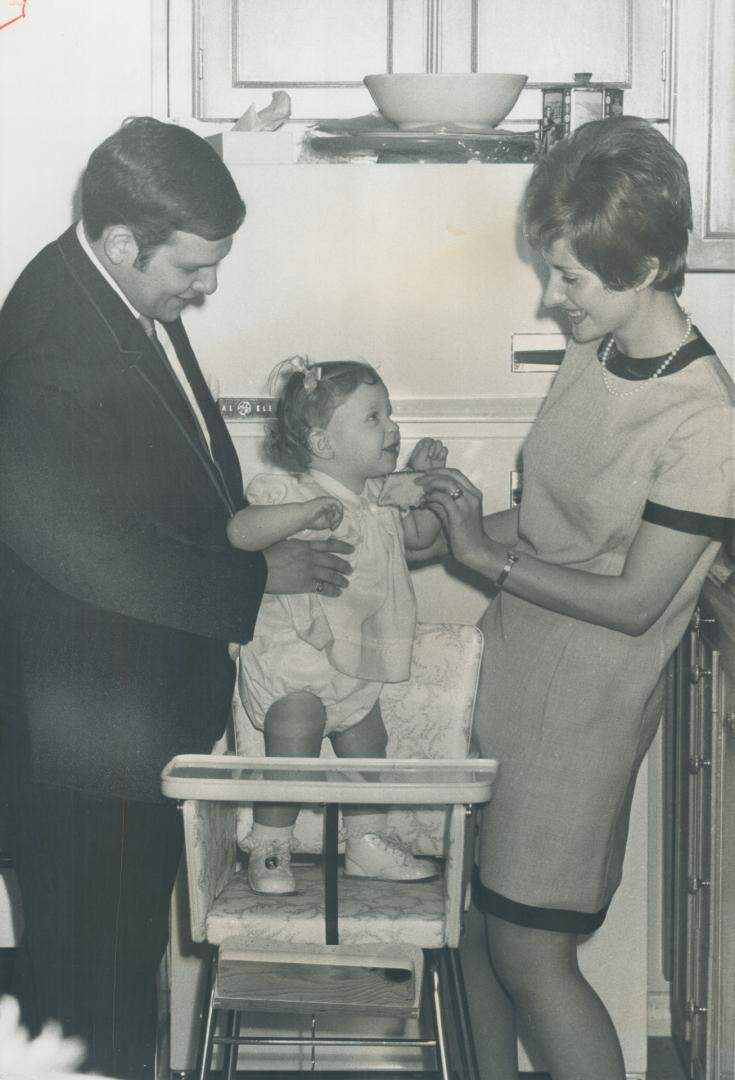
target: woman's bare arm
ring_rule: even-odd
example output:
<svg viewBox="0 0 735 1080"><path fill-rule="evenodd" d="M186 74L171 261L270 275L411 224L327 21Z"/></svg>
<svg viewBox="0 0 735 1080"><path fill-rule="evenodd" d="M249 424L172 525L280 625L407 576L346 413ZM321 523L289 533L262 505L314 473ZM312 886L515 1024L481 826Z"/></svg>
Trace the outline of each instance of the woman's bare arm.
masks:
<svg viewBox="0 0 735 1080"><path fill-rule="evenodd" d="M522 554L503 584L504 591L549 610L634 636L644 633L664 611L712 540L708 538L642 522L630 548L620 575L603 575L548 563L528 554ZM450 539L452 553L461 562L487 577L492 583L497 580L507 562L509 544L487 535L481 513L481 495L461 473L450 470L431 479L428 499L442 519ZM448 494L450 486L462 486L463 496L455 501Z"/></svg>

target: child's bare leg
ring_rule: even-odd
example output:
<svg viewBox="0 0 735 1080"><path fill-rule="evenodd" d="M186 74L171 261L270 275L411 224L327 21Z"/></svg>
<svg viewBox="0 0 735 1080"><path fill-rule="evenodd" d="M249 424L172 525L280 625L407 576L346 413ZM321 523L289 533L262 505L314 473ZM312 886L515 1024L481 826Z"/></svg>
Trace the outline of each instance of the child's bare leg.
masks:
<svg viewBox="0 0 735 1080"><path fill-rule="evenodd" d="M315 695L305 691L292 693L273 703L265 717L264 730L266 757L319 757L326 719L324 707ZM255 824L278 828L284 828L294 826L300 807L296 804L264 803L254 805L253 814ZM290 774L284 772L281 777L289 778Z"/></svg>
<svg viewBox="0 0 735 1080"><path fill-rule="evenodd" d="M400 846L384 837L386 818L385 811L378 805L345 807L344 816L347 845L345 855L345 870L349 875L399 881L422 881L436 876L436 866L428 860L415 858ZM331 738L335 753L342 758L357 757L386 758L387 737L378 701L369 713L348 730L332 734ZM379 776L371 774L370 778L379 783Z"/></svg>
<svg viewBox="0 0 735 1080"><path fill-rule="evenodd" d="M333 733L330 737L336 755L341 758L359 757L372 758L386 758L387 735L383 722L379 702L376 702L370 711L356 724L346 730ZM343 813L346 832L350 835L361 835L380 832L385 824L385 814L379 806L352 806L344 808ZM368 778L378 781L377 774L366 774Z"/></svg>
<svg viewBox="0 0 735 1080"><path fill-rule="evenodd" d="M332 733L330 737L337 757L346 758L352 757L381 758L386 757L387 735L383 722L379 702L376 702L370 711L358 722L346 730Z"/></svg>

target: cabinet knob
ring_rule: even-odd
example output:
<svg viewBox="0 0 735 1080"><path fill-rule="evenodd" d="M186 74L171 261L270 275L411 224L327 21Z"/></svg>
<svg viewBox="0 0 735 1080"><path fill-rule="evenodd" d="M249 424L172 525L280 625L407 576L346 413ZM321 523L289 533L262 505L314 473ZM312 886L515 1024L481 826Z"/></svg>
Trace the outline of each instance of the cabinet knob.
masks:
<svg viewBox="0 0 735 1080"><path fill-rule="evenodd" d="M692 684L696 684L703 679L711 676L711 670L705 669L696 664L690 668L690 680Z"/></svg>
<svg viewBox="0 0 735 1080"><path fill-rule="evenodd" d="M691 875L688 879L688 890L690 894L695 894L702 888L708 887L712 884L710 881L696 876L697 875Z"/></svg>
<svg viewBox="0 0 735 1080"><path fill-rule="evenodd" d="M689 759L689 772L694 775L698 773L702 768L711 767L712 761L697 755L692 755Z"/></svg>
<svg viewBox="0 0 735 1080"><path fill-rule="evenodd" d="M693 999L689 999L686 1004L685 1011L687 1020L693 1021L697 1015L702 1015L707 1013L707 1007L702 1005L698 1005Z"/></svg>
<svg viewBox="0 0 735 1080"><path fill-rule="evenodd" d="M692 630L696 631L704 624L714 624L717 620L713 617L707 616L703 616L699 608L696 608L691 618L690 625Z"/></svg>

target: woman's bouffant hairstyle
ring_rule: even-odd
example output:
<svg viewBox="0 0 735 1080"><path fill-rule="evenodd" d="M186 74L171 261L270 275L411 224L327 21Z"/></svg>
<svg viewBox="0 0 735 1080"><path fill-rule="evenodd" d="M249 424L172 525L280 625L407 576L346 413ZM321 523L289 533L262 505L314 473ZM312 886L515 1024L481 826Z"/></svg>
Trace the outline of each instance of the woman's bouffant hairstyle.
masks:
<svg viewBox="0 0 735 1080"><path fill-rule="evenodd" d="M214 148L202 138L186 128L147 117L131 117L92 152L81 182L82 218L90 240L97 240L107 225L127 225L135 238L138 249L136 266L143 270L155 249L167 242L174 231L188 232L212 241L232 235L239 227L245 215L245 207L232 177Z"/></svg>
<svg viewBox="0 0 735 1080"><path fill-rule="evenodd" d="M692 227L691 199L686 162L664 136L647 121L630 115L589 122L558 143L536 165L526 192L523 211L525 236L533 247L546 252L555 241L564 238L581 264L596 274L608 289L620 291L641 283L650 269L652 257L658 260L659 270L652 287L678 295L683 289L689 233Z"/></svg>
<svg viewBox="0 0 735 1080"><path fill-rule="evenodd" d="M312 429L326 427L336 409L362 384L383 385L382 379L370 365L357 361L335 361L311 366L304 357L292 357L278 365L271 380L271 385L278 382L285 374L286 380L277 402L275 417L269 432L266 448L267 457L273 462L293 473L302 473L310 467L312 456L308 437Z"/></svg>

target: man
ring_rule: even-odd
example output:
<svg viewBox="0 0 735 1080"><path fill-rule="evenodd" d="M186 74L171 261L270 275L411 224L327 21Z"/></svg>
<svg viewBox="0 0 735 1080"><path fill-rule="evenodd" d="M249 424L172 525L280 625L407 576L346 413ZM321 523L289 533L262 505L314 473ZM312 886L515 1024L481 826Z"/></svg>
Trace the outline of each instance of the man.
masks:
<svg viewBox="0 0 735 1080"><path fill-rule="evenodd" d="M263 592L340 591L350 567L331 552L351 550L344 545L286 543L261 554L233 550L226 541L226 521L244 502L240 470L232 444L178 318L186 305L215 291L218 268L246 211L226 166L206 142L184 128L135 117L93 151L82 181L82 220L41 252L22 273L0 314L0 600L2 619L0 703L11 777L15 861L23 897L26 931L18 965L18 996L32 1028L52 1017L88 1042L88 1066L117 1078L152 1076L155 1036L155 975L166 943L169 899L181 849L179 814L159 793L159 771L176 752L207 752L226 726L235 676L226 644L250 639Z"/></svg>

